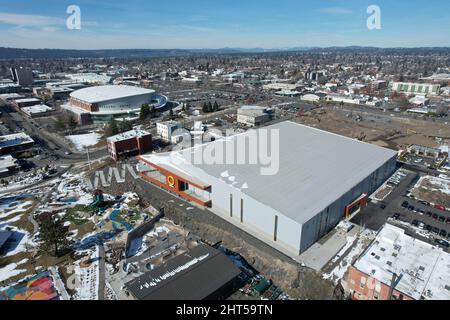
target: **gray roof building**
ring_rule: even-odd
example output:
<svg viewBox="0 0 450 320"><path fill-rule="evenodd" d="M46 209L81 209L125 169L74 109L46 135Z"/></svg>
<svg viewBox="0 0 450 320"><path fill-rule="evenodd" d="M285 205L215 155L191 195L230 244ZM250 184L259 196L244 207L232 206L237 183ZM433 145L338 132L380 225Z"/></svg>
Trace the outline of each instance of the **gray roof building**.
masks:
<svg viewBox="0 0 450 320"><path fill-rule="evenodd" d="M200 300L224 298L234 290L234 283L241 272L223 253L207 245L201 244L193 249L170 260L166 263L127 283L126 287L135 298L141 300Z"/></svg>
<svg viewBox="0 0 450 320"><path fill-rule="evenodd" d="M244 133L192 148L174 155L147 155L139 157L149 168L142 167L141 172L151 171L153 166L165 170L164 174L175 173L175 178L184 182L183 187L190 189L188 200L195 196L211 201L212 211L217 214L274 246L298 253L305 250L344 218L349 206L358 199L373 192L395 171L397 152L388 149L292 122L288 121L256 130L251 130ZM219 163L197 162L196 159L206 159L200 155L215 154L215 150L224 150L223 161ZM197 181L192 185L203 185L211 187L202 191L190 187L191 181ZM275 140L262 141L265 133L269 137L273 136ZM252 149L251 144L259 146L259 150ZM261 143L266 147L266 151L261 150ZM180 192L174 191L182 196L188 192ZM234 156L230 156L230 150L234 150ZM228 156L234 161L227 161Z"/></svg>

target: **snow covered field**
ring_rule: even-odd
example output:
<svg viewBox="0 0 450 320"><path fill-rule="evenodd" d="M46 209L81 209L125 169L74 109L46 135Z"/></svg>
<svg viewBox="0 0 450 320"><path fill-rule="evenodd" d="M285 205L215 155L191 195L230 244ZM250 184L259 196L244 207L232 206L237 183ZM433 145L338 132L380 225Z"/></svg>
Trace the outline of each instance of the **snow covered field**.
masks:
<svg viewBox="0 0 450 320"><path fill-rule="evenodd" d="M98 133L94 132L88 134L76 135L66 136L67 139L70 140L79 151L83 151L85 147L93 146L97 144L102 136Z"/></svg>

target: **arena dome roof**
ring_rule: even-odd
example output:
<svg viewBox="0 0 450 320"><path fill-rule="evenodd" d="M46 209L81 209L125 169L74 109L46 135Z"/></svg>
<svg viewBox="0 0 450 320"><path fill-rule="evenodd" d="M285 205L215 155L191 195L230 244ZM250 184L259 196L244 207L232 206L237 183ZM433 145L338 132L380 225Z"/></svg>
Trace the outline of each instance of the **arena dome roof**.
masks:
<svg viewBox="0 0 450 320"><path fill-rule="evenodd" d="M90 103L96 103L129 97L148 94L149 95L155 93L155 90L147 89L138 87L122 85L106 85L104 86L98 86L90 87L78 90L70 94L71 97L76 99Z"/></svg>

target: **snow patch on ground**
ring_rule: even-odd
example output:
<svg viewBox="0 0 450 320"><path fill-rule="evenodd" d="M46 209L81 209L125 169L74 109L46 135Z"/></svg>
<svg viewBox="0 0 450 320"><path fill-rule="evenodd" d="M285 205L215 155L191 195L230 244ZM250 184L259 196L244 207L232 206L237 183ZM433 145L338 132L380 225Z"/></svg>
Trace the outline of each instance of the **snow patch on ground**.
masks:
<svg viewBox="0 0 450 320"><path fill-rule="evenodd" d="M77 150L82 151L86 147L93 146L97 144L102 136L98 133L94 132L88 134L74 135L66 136L66 138L72 142L77 149Z"/></svg>
<svg viewBox="0 0 450 320"><path fill-rule="evenodd" d="M346 245L342 248L338 254L330 262L335 263L341 259L338 265L335 266L333 270L329 273L325 273L322 275L323 279L331 280L337 283L343 278L348 269L353 263L361 254L370 242L375 238L376 234L375 232L369 230L365 230L358 236L348 236ZM345 253L351 248L350 252L346 256Z"/></svg>
<svg viewBox="0 0 450 320"><path fill-rule="evenodd" d="M28 260L29 259L24 259L19 262L15 263L11 263L1 268L0 269L0 282L3 281L20 274L26 271L25 269L15 269L19 266L27 262Z"/></svg>
<svg viewBox="0 0 450 320"><path fill-rule="evenodd" d="M19 203L14 200L6 202L0 205L0 219L3 219L15 214L24 212L28 209L25 209L29 207L33 204L33 201L26 201ZM5 212L8 209L12 209L11 211Z"/></svg>

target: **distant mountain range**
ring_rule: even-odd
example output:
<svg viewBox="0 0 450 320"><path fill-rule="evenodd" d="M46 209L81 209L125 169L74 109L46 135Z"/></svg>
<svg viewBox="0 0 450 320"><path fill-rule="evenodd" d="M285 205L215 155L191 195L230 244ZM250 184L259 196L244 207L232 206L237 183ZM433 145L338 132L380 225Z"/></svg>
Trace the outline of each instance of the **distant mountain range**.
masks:
<svg viewBox="0 0 450 320"><path fill-rule="evenodd" d="M205 54L246 54L288 52L321 52L340 51L377 52L381 53L386 52L397 52L436 53L450 53L450 47L405 48L383 48L356 46L348 46L346 47L303 47L281 48L268 49L258 48L232 48L210 49L113 49L91 50L42 49L30 49L10 48L0 47L0 59L47 59L90 58L131 58L154 57L170 57L194 55Z"/></svg>

